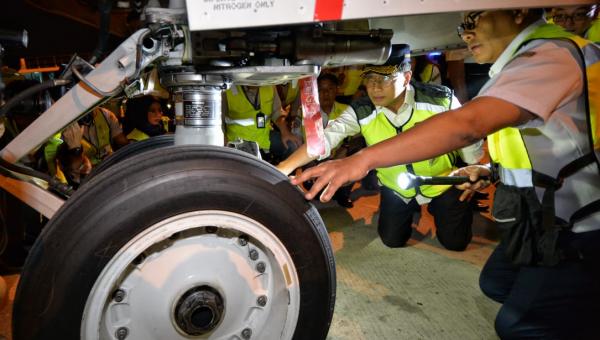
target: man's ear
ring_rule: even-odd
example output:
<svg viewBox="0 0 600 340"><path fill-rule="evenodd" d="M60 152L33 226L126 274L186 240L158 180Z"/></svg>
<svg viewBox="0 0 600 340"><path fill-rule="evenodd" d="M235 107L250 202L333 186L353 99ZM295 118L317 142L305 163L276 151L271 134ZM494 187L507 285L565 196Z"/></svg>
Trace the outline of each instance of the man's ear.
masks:
<svg viewBox="0 0 600 340"><path fill-rule="evenodd" d="M412 75L412 71L405 71L404 74L405 81L404 82L404 87L408 86L408 85L410 82Z"/></svg>

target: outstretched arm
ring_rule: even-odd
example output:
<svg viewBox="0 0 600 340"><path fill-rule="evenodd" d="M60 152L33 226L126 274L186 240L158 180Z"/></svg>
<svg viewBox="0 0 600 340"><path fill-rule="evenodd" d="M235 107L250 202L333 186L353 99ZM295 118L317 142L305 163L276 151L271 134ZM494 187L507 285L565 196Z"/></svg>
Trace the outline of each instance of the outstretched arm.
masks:
<svg viewBox="0 0 600 340"><path fill-rule="evenodd" d="M360 132L360 126L357 120L356 115L352 107L348 107L339 117L329 123L325 130L325 155L309 155L306 143L301 146L289 157L280 163L277 167L280 171L287 175L288 175L297 168L306 164L315 159L322 159L330 156L331 150L341 143L346 137L355 135Z"/></svg>
<svg viewBox="0 0 600 340"><path fill-rule="evenodd" d="M291 155L286 159L277 165L278 170L279 170L286 175L288 175L293 172L296 168L300 167L308 163L313 160L318 158L318 156L309 156L307 150L306 144L303 144Z"/></svg>
<svg viewBox="0 0 600 340"><path fill-rule="evenodd" d="M292 184L299 184L310 178L317 178L311 189L306 195L306 199L311 199L326 186L320 200L329 201L337 189L345 183L358 180L366 175L371 169L411 163L433 158L440 155L469 145L502 128L519 125L531 120L534 116L527 111L507 101L492 97L479 97L460 108L439 114L417 125L411 129L395 137L365 149L348 158L324 163L305 171L299 176L292 180Z"/></svg>

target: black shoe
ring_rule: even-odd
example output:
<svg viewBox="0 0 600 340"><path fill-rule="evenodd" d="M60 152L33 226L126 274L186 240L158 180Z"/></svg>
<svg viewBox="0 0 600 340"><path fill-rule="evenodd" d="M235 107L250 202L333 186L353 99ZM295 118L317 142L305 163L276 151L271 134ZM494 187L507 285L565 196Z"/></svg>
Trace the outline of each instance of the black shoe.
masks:
<svg viewBox="0 0 600 340"><path fill-rule="evenodd" d="M352 201L349 199L336 199L336 202L341 206L345 208L352 208L354 206Z"/></svg>
<svg viewBox="0 0 600 340"><path fill-rule="evenodd" d="M334 193L333 199L341 206L345 208L351 208L354 206L353 203L347 195L341 195L338 191L335 195Z"/></svg>

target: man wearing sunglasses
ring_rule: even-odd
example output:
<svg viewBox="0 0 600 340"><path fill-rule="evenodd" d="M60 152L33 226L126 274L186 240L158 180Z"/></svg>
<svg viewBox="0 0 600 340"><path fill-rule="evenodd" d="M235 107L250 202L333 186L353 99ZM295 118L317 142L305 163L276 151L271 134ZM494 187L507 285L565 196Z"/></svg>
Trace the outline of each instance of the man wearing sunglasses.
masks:
<svg viewBox="0 0 600 340"><path fill-rule="evenodd" d="M490 155L498 164L500 183L496 190L493 213L499 226L505 230L504 236L484 266L480 279L480 285L485 295L503 304L494 322L497 333L502 339L597 339L600 332L600 188L600 163L592 145L593 120L587 116L598 106L597 81L586 82L596 77L600 51L596 45L545 22L543 10L521 9L467 13L458 32L478 63L494 63L489 71L490 79L475 98L458 109L437 115L406 132L342 160L327 162L307 170L291 181L296 185L309 178L317 178L306 198L311 199L325 187L320 199L327 202L341 183L358 180L371 169L419 161L457 149L487 136ZM482 173L490 176L490 170L468 167L458 171L477 180ZM467 190L481 189L482 181L461 187Z"/></svg>
<svg viewBox="0 0 600 340"><path fill-rule="evenodd" d="M406 132L419 123L434 115L461 106L447 87L425 84L411 83L410 52L408 45L395 45L390 59L386 65L380 66L369 65L364 68L362 75L369 96L352 103L339 117L329 123L325 130L326 144L326 154L319 159L327 158L333 149L347 137L360 133L364 136L367 145L372 145ZM463 251L472 239L472 211L467 199L461 196L461 191L449 186L437 186L425 185L410 189L401 188L398 182L400 174L408 172L418 175L429 176L443 176L452 172L458 156L471 165L482 157L481 142L458 151L450 153L412 164L377 169L377 176L382 185L378 227L378 232L384 244L389 247L403 247L411 236L413 215L421 210L421 205L428 203L428 210L434 217L437 238L446 249L457 251ZM278 168L286 174L316 158L308 154L306 146L302 146L287 159L279 164Z"/></svg>
<svg viewBox="0 0 600 340"><path fill-rule="evenodd" d="M550 13L550 17L555 24L559 25L572 33L586 38L597 43L600 43L600 22L595 21L598 14L598 5L592 5L588 6L582 5L580 6L566 6L553 8Z"/></svg>

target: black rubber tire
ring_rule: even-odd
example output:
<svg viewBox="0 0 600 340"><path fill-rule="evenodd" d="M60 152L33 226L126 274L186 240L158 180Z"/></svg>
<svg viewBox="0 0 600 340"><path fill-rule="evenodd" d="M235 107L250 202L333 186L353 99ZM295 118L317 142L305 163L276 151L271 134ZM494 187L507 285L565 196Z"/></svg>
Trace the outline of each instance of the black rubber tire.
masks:
<svg viewBox="0 0 600 340"><path fill-rule="evenodd" d="M243 152L222 147L198 146L171 146L133 156L105 170L80 188L61 208L43 231L30 253L21 276L14 304L13 335L15 340L48 339L78 339L84 306L95 281L107 263L123 245L150 226L169 217L186 212L202 210L223 210L242 214L267 226L286 247L296 267L300 283L300 308L294 339L325 339L331 322L335 300L335 267L332 249L324 224L316 209L304 200L300 192L274 167Z"/></svg>
<svg viewBox="0 0 600 340"><path fill-rule="evenodd" d="M120 162L133 156L160 148L174 145L174 134L166 134L153 137L137 142L132 142L112 154L97 165L87 177L85 177L84 183L88 181L100 173Z"/></svg>

